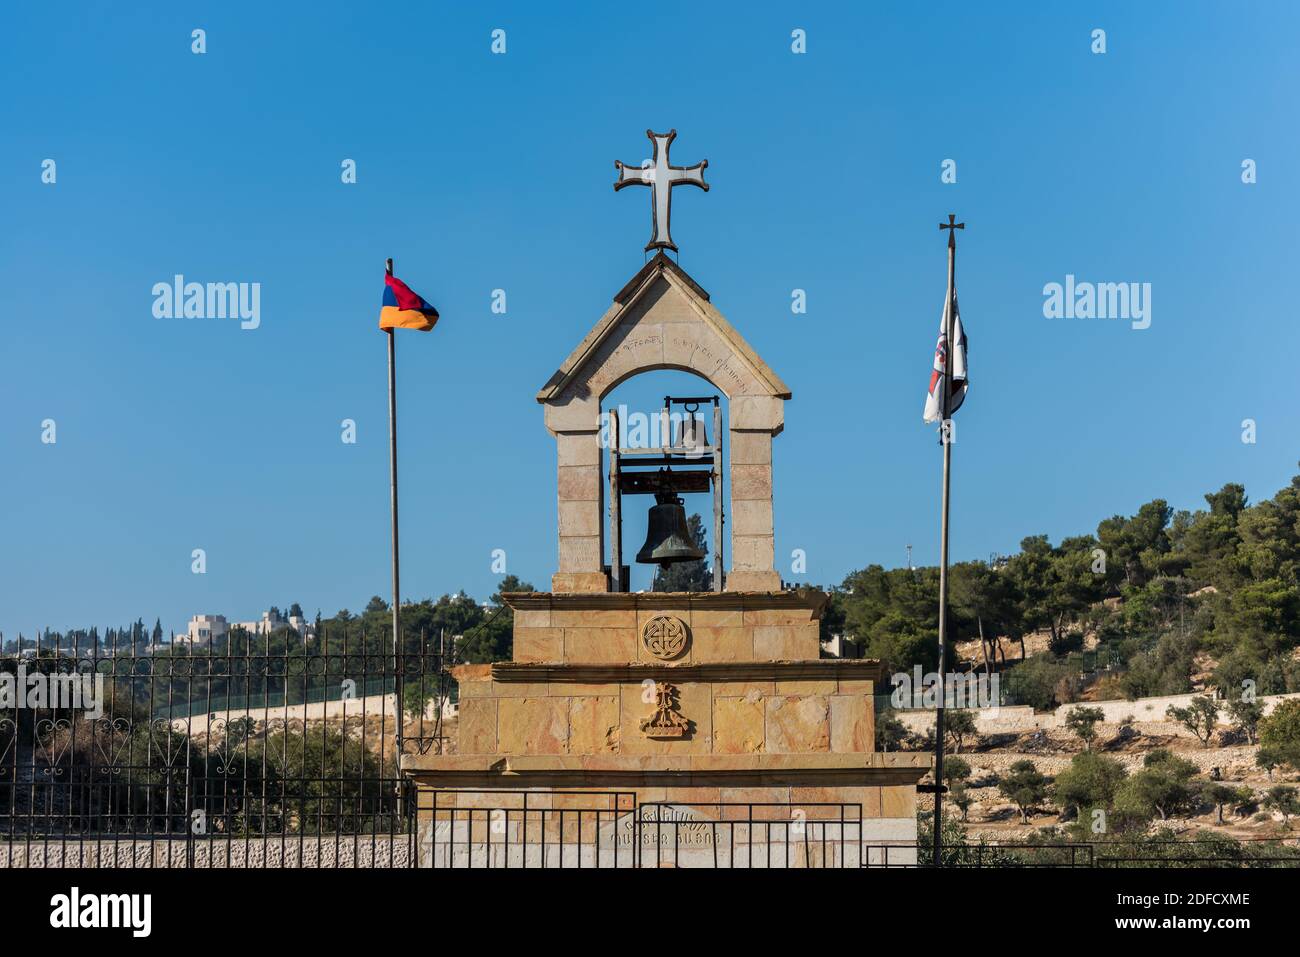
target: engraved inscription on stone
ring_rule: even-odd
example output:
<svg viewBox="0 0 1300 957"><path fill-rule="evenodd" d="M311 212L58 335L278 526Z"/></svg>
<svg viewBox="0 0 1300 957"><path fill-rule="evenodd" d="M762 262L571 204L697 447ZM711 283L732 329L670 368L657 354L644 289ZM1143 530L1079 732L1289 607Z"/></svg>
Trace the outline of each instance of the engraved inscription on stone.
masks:
<svg viewBox="0 0 1300 957"><path fill-rule="evenodd" d="M674 804L644 805L637 811L623 814L615 821L602 825L598 833L599 845L602 850L610 850L617 846L629 850L639 843L642 849L653 850L657 847L671 853L647 859L647 863L686 865L690 851L698 849L731 848L734 825L719 825L713 808ZM699 861L698 866L706 866L708 861Z"/></svg>
<svg viewBox="0 0 1300 957"><path fill-rule="evenodd" d="M672 616L656 616L648 621L643 629L643 642L647 650L656 658L667 661L677 658L685 651L688 639L686 626L680 619Z"/></svg>

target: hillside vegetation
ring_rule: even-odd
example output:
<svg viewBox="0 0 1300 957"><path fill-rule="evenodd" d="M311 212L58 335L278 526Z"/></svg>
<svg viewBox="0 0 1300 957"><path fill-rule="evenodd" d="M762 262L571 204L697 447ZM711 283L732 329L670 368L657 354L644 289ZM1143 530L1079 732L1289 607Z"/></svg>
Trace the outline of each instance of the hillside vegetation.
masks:
<svg viewBox="0 0 1300 957"><path fill-rule="evenodd" d="M1210 686L1226 698L1248 690L1255 695L1300 691L1300 490L1300 475L1272 498L1250 505L1242 485L1232 484L1205 496L1207 508L1193 512L1172 510L1162 498L1146 503L1133 515L1102 519L1095 534L1068 537L1054 546L1044 534L1023 538L1019 552L987 562L964 562L951 567L952 636L957 640L989 639L981 654L1005 674L1012 701L1047 708L1081 698L1091 681L1108 683L1087 696L1130 697L1183 693ZM822 626L824 635L845 634L868 656L882 659L890 671L936 668L938 568L888 569L874 565L849 574L835 590ZM1101 648L1110 667L1105 675L1089 679L1080 655L1085 648ZM1027 638L1042 637L1036 654Z"/></svg>

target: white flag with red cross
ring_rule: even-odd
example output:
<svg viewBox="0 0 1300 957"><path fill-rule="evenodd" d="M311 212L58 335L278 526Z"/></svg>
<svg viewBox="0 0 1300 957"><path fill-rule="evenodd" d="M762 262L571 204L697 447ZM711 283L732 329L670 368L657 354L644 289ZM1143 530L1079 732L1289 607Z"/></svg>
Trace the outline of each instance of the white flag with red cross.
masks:
<svg viewBox="0 0 1300 957"><path fill-rule="evenodd" d="M961 321L955 291L946 300L941 320L928 392L924 410L924 421L928 423L943 419L944 411L942 402L945 388L949 394L948 417L952 416L963 403L968 387L967 354L967 340ZM948 375L948 363L949 351L946 331L949 305L953 308L953 328L956 345L951 380Z"/></svg>

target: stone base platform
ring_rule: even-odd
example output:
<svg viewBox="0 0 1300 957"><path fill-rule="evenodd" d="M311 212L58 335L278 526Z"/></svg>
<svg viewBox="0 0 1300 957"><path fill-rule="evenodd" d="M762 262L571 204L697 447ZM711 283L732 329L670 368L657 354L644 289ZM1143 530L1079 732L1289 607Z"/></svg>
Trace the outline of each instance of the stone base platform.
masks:
<svg viewBox="0 0 1300 957"><path fill-rule="evenodd" d="M915 782L929 770L928 755L891 754L599 756L585 755L463 756L407 756L401 770L416 781L420 865L427 867L640 867L803 868L915 865Z"/></svg>
<svg viewBox="0 0 1300 957"><path fill-rule="evenodd" d="M502 596L514 611L514 660L453 669L460 691L457 755L404 755L400 771L416 783L421 863L436 866L755 866L806 867L891 865L915 861L915 784L931 768L928 755L875 752L874 688L881 675L880 661L820 658L819 621L828 596L815 588L790 591L699 593L513 593Z"/></svg>

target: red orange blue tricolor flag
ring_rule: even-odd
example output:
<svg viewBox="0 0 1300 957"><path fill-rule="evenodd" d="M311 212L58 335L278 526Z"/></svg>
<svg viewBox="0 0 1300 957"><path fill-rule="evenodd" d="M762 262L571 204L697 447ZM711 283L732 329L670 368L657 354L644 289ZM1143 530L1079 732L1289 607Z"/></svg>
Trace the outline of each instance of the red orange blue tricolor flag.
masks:
<svg viewBox="0 0 1300 957"><path fill-rule="evenodd" d="M949 405L947 413L950 418L963 403L968 388L967 357L967 340L961 321L955 292L950 291L942 314L931 377L923 417L925 422L935 422L943 417L942 397L944 388L949 388ZM956 345L951 383L948 382L948 359L949 351L946 332L949 304L953 309L953 326Z"/></svg>
<svg viewBox="0 0 1300 957"><path fill-rule="evenodd" d="M436 309L395 276L389 274L384 277L386 285L383 296L379 328L384 329L406 328L427 331L433 328L440 316Z"/></svg>

